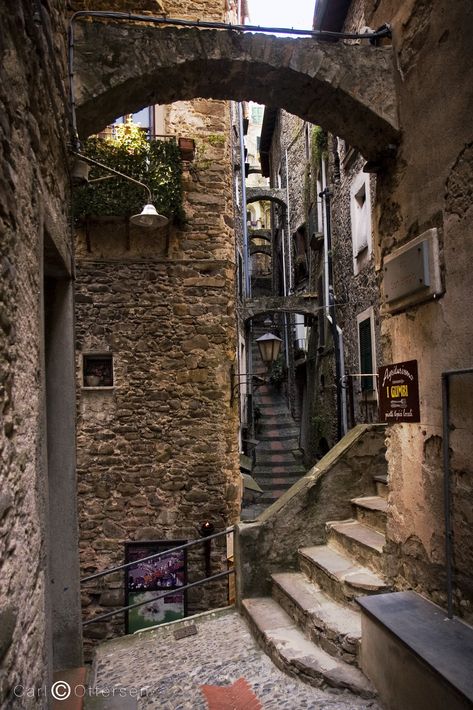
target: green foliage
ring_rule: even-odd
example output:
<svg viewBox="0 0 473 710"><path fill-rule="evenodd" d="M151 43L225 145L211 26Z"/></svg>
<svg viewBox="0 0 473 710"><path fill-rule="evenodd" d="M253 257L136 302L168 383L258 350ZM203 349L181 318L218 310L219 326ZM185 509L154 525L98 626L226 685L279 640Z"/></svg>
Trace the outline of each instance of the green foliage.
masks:
<svg viewBox="0 0 473 710"><path fill-rule="evenodd" d="M326 417L319 414L317 414L312 417L312 426L315 440L318 442L322 437L327 438L329 432L329 428L328 423Z"/></svg>
<svg viewBox="0 0 473 710"><path fill-rule="evenodd" d="M313 166L317 167L320 160L327 155L327 149L328 145L327 140L327 133L319 126L313 126L311 137L311 161Z"/></svg>
<svg viewBox="0 0 473 710"><path fill-rule="evenodd" d="M86 141L82 150L84 154L147 185L151 189L152 200L158 211L168 217L177 224L181 224L184 220L182 187L181 183L182 163L179 149L175 141L154 140L148 141L144 132L138 125L129 123L116 127L116 137L103 139L94 136ZM90 173L90 179L107 178L78 188L74 192L73 210L75 218L82 218L90 216L118 216L127 217L140 212L147 199L147 194L144 189L122 178L112 176L102 169L93 167Z"/></svg>
<svg viewBox="0 0 473 710"><path fill-rule="evenodd" d="M269 383L277 387L281 386L286 379L287 375L286 369L283 358L280 354L277 360L271 364L270 368L269 379L268 377Z"/></svg>
<svg viewBox="0 0 473 710"><path fill-rule="evenodd" d="M225 134L211 134L207 136L205 140L211 145L219 146L223 146L226 142L226 138Z"/></svg>
<svg viewBox="0 0 473 710"><path fill-rule="evenodd" d="M310 160L306 163L304 181L304 203L305 213L308 214L310 205L317 203L317 179L319 172L321 160L327 157L327 133L319 126L314 125L311 130L311 138L310 142L311 148Z"/></svg>

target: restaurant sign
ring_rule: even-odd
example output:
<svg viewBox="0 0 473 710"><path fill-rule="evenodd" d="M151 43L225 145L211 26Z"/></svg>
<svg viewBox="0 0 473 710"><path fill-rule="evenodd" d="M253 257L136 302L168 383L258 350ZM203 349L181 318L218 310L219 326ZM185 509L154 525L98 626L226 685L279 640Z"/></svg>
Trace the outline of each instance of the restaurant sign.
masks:
<svg viewBox="0 0 473 710"><path fill-rule="evenodd" d="M379 421L387 423L410 422L420 422L419 386L417 360L412 360L405 362L389 365L379 368Z"/></svg>

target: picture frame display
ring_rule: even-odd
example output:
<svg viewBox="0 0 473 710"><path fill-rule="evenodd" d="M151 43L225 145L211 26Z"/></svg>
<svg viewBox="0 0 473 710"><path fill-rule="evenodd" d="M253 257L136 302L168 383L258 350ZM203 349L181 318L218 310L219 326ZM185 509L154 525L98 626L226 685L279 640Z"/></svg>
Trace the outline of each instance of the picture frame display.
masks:
<svg viewBox="0 0 473 710"><path fill-rule="evenodd" d="M136 631L183 618L187 615L187 592L179 589L187 584L187 549L169 553L145 562L138 562L124 570L125 598L126 606L150 599L150 603L128 610L125 614L125 633L130 634ZM186 540L159 540L155 541L125 542L125 564L186 544ZM156 600L160 593L172 590L169 595Z"/></svg>

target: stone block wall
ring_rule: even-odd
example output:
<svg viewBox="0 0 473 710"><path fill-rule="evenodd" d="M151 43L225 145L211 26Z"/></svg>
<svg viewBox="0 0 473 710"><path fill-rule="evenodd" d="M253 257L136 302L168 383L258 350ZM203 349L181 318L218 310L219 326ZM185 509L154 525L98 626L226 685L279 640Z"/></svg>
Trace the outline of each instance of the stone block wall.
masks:
<svg viewBox="0 0 473 710"><path fill-rule="evenodd" d="M366 160L343 142L335 139L330 141L332 148L330 155L331 188L333 192L332 207L332 245L335 297L340 306L337 310L337 324L343 329L346 370L352 373L360 372L358 326L357 317L371 307L373 308L375 342L372 345L376 360L376 367L383 365L382 342L380 329L379 262L379 244L373 244L367 259L362 262L358 273L354 273L350 189L354 180L363 169ZM365 399L361 390L360 378L353 379L355 422L378 421L377 402L373 392ZM373 174L369 180L372 211L372 220L375 221L376 187L376 179ZM339 176L335 179L335 171ZM335 159L338 164L335 169Z"/></svg>
<svg viewBox="0 0 473 710"><path fill-rule="evenodd" d="M65 21L63 3L52 0L36 14L34 2L3 3L0 9L0 111L2 117L0 123L0 707L46 707L45 699L14 698L13 687L20 685L41 691L52 676L52 614L48 509L48 455L55 453L47 447L45 414L48 404L46 396L43 291L43 275L57 262L66 273L71 271L71 246L68 216L69 190L67 143L68 137L68 117L62 81L65 75ZM64 510L66 524L73 524ZM73 446L73 436L64 446ZM72 394L64 391L64 402Z"/></svg>
<svg viewBox="0 0 473 710"><path fill-rule="evenodd" d="M230 104L215 100L197 99L165 107L166 134L193 138L196 143L195 161L185 165L183 176L185 223L182 227L168 226L153 234L119 223L91 223L77 234L77 278L76 285L78 409L78 462L81 564L84 573L123 563L125 540L198 539L202 523L211 521L219 531L234 523L240 515L240 484L236 403L232 399L231 371L236 352L235 257L232 137ZM123 602L123 577L119 574L84 586L82 600L87 618L110 610ZM82 388L82 355L95 352L113 354L114 386L108 390ZM189 591L189 613L228 603L227 581ZM96 640L124 632L123 615L108 622L91 625L86 630L86 654ZM189 582L205 576L203 547L188 552ZM226 569L225 539L212 544L212 573ZM195 9L179 4L166 8L170 15L195 17ZM223 3L209 4L208 18L222 19Z"/></svg>

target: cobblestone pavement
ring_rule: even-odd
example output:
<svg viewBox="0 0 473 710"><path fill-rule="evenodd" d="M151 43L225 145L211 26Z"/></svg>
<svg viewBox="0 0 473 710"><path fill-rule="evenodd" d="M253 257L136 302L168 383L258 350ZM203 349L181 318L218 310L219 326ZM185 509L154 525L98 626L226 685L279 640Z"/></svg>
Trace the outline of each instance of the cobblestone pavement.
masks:
<svg viewBox="0 0 473 710"><path fill-rule="evenodd" d="M361 709L382 710L374 700L364 700L349 693L315 688L285 674L276 667L254 641L242 617L233 609L204 614L148 631L108 642L98 648L94 670L88 686L104 690L109 695L108 700L97 698L86 704L86 708L153 710L205 710L207 706L200 685L228 685L243 677L247 680L265 710L350 710ZM178 629L193 624L197 629L197 634L176 640L173 633ZM139 688L143 697L137 697Z"/></svg>

